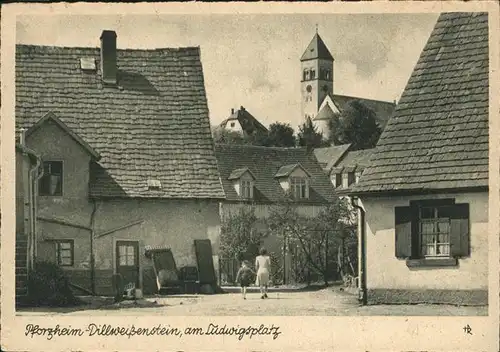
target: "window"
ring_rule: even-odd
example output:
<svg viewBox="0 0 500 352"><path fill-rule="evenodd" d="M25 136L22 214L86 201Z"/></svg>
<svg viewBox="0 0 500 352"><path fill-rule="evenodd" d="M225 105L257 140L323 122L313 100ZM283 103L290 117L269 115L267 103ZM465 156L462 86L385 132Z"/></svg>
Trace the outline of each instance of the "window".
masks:
<svg viewBox="0 0 500 352"><path fill-rule="evenodd" d="M315 70L310 70L309 76L309 80L310 78L311 80L315 79Z"/></svg>
<svg viewBox="0 0 500 352"><path fill-rule="evenodd" d="M303 79L304 81L309 79L309 76L308 71L306 68L303 72Z"/></svg>
<svg viewBox="0 0 500 352"><path fill-rule="evenodd" d="M342 173L337 173L335 176L335 187L339 187L342 186Z"/></svg>
<svg viewBox="0 0 500 352"><path fill-rule="evenodd" d="M233 122L231 122L230 125L230 127L235 127L235 123Z"/></svg>
<svg viewBox="0 0 500 352"><path fill-rule="evenodd" d="M62 161L44 161L43 164L43 175L39 182L39 196L62 196L62 183L63 169L63 165Z"/></svg>
<svg viewBox="0 0 500 352"><path fill-rule="evenodd" d="M308 198L309 194L308 189L308 183L306 179L305 178L297 177L293 177L291 178L290 179L290 189L291 193L295 199L304 199Z"/></svg>
<svg viewBox="0 0 500 352"><path fill-rule="evenodd" d="M355 182L355 173L353 172L348 172L348 186L349 186Z"/></svg>
<svg viewBox="0 0 500 352"><path fill-rule="evenodd" d="M407 266L416 266L429 264L436 265L456 265L456 258L468 256L470 252L469 243L469 204L456 204L452 198L443 200L410 202L410 207L395 207L396 257L407 259Z"/></svg>
<svg viewBox="0 0 500 352"><path fill-rule="evenodd" d="M252 181L246 180L241 180L240 185L240 191L241 197L245 199L249 199L253 198L253 185Z"/></svg>
<svg viewBox="0 0 500 352"><path fill-rule="evenodd" d="M419 218L418 222L420 237L420 242L421 246L420 251L420 255L424 257L449 256L450 252L450 220L447 216L446 212L443 212L443 208L435 207L421 207L419 210Z"/></svg>
<svg viewBox="0 0 500 352"><path fill-rule="evenodd" d="M73 266L74 260L74 244L73 240L59 240L55 242L56 248L57 264L60 266Z"/></svg>
<svg viewBox="0 0 500 352"><path fill-rule="evenodd" d="M135 247L132 245L119 245L119 251L118 249L119 259L119 265L122 266L135 266L136 261L135 254Z"/></svg>
<svg viewBox="0 0 500 352"><path fill-rule="evenodd" d="M356 183L360 181L359 180L361 176L361 172L356 172L355 175L355 181Z"/></svg>
<svg viewBox="0 0 500 352"><path fill-rule="evenodd" d="M331 78L331 71L329 70L325 70L325 80L330 80Z"/></svg>

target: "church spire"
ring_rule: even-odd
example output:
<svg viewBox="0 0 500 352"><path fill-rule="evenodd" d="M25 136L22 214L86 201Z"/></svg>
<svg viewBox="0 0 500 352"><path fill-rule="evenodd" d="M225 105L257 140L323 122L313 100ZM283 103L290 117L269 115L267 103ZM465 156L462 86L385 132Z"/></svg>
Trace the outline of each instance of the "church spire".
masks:
<svg viewBox="0 0 500 352"><path fill-rule="evenodd" d="M301 60L302 61L313 59L325 59L333 61L333 57L329 51L327 47L320 36L318 32L318 26L316 23L316 32L313 38L302 55Z"/></svg>

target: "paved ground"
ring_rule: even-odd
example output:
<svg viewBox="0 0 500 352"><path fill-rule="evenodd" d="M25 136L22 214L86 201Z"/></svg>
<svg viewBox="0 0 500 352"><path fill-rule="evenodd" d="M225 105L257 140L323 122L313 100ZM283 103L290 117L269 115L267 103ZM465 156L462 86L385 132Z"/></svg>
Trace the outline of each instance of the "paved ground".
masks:
<svg viewBox="0 0 500 352"><path fill-rule="evenodd" d="M441 316L445 315L462 316L487 315L487 307L459 307L443 305L393 305L359 306L355 296L338 291L337 289L328 288L313 292L271 292L268 299L262 300L258 293L251 293L247 295L247 299L243 300L240 294L234 293L215 295L190 295L148 298L138 303L130 302L125 302L118 305L111 305L76 308L71 309L61 308L51 310L38 308L34 309L23 309L17 313L25 315L54 314L87 315L163 315L179 316L200 315L223 316L239 315L248 316L319 316L324 315L339 316L374 315L392 315L405 316L409 315L430 316Z"/></svg>

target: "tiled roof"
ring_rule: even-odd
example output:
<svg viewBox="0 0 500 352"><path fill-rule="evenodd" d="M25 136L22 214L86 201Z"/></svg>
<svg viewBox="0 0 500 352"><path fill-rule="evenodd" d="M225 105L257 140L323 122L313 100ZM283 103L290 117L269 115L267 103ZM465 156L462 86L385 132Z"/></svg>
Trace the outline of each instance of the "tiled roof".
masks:
<svg viewBox="0 0 500 352"><path fill-rule="evenodd" d="M233 180L238 179L244 174L247 172L255 179L255 177L251 171L246 167L245 168L241 168L233 170L230 174L228 178L228 180Z"/></svg>
<svg viewBox="0 0 500 352"><path fill-rule="evenodd" d="M318 33L316 33L304 52L301 58L301 61L320 58L321 59L327 59L333 61L333 57L327 47Z"/></svg>
<svg viewBox="0 0 500 352"><path fill-rule="evenodd" d="M371 155L375 152L375 148L370 149L360 150L350 151L344 154L344 155L335 166L337 168L352 168L361 171L369 166L370 160Z"/></svg>
<svg viewBox="0 0 500 352"><path fill-rule="evenodd" d="M285 165L283 166L276 172L275 177L279 178L282 177L286 177L290 175L296 168L300 168L309 176L311 176L309 172L299 163L295 163L293 164Z"/></svg>
<svg viewBox="0 0 500 352"><path fill-rule="evenodd" d="M223 121L221 123L219 126L225 128L228 122L231 121L238 120L244 132L251 135L254 131L258 130L262 132L267 133L268 129L262 124L251 114L243 107L240 107L240 109L233 111L229 117Z"/></svg>
<svg viewBox="0 0 500 352"><path fill-rule="evenodd" d="M333 187L326 174L322 169L313 153L308 152L305 148L285 148L242 145L216 144L215 149L222 181L226 195L228 200L239 201L240 199L233 186L233 182L228 179L234 169L248 168L255 177L254 201L265 203L277 202L284 200L285 194L279 182L279 178L275 177L279 169L287 165L294 165L298 164L311 175L310 180L310 199L301 201L301 203L323 204L333 200Z"/></svg>
<svg viewBox="0 0 500 352"><path fill-rule="evenodd" d="M376 119L380 128L384 129L389 119L393 113L396 106L396 104L394 103L383 101L368 99L350 96L343 95L333 94L332 99L339 109L342 110L352 101L360 101L364 105L374 111L376 115Z"/></svg>
<svg viewBox="0 0 500 352"><path fill-rule="evenodd" d="M77 48L18 45L16 53L16 128L29 128L47 113L52 113L101 155L99 162L92 164L90 194L94 197L212 198L223 198L224 194L218 173L211 135L200 54L199 48L171 48L147 50L117 50L118 76L118 87L103 85L99 73L100 48ZM81 71L81 58L94 58L98 71ZM160 180L162 187L161 191L148 192L147 179Z"/></svg>
<svg viewBox="0 0 500 352"><path fill-rule="evenodd" d="M350 144L345 144L343 145L333 146L329 147L319 148L314 149L314 153L317 159L320 164L325 170L329 170L333 165L335 165L348 149L350 146Z"/></svg>
<svg viewBox="0 0 500 352"><path fill-rule="evenodd" d="M377 145L376 150L370 161L370 165L364 172L359 184L354 188L354 192L417 191L486 187L488 183L488 19L487 13L445 13L440 16L411 76L394 114L387 125Z"/></svg>

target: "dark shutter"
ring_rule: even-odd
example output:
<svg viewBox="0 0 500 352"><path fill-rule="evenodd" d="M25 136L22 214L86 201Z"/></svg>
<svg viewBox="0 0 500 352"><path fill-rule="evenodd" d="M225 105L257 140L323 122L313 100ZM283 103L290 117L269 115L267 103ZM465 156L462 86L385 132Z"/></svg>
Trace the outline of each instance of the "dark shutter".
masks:
<svg viewBox="0 0 500 352"><path fill-rule="evenodd" d="M464 257L469 256L470 252L470 244L469 221L469 204L455 204L454 206L450 206L450 235L451 249L450 249L452 257Z"/></svg>
<svg viewBox="0 0 500 352"><path fill-rule="evenodd" d="M395 207L395 254L397 258L410 258L412 254L412 226L413 212L411 207Z"/></svg>

